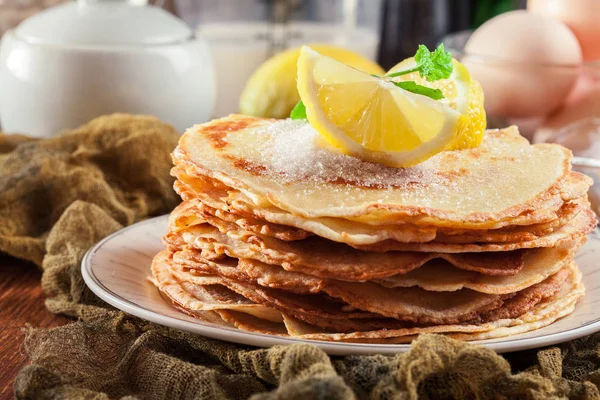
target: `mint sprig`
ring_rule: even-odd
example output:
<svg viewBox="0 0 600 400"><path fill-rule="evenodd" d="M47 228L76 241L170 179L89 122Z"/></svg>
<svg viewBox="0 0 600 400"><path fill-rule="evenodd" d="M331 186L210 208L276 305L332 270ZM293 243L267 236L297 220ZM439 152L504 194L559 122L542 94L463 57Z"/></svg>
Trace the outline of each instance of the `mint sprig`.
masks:
<svg viewBox="0 0 600 400"><path fill-rule="evenodd" d="M446 51L443 44L440 44L432 54L425 45L420 45L414 57L415 61L417 64L415 67L405 70L386 75L386 77L391 78L419 71L420 76L431 82L441 79L448 79L452 73L453 69L452 55Z"/></svg>

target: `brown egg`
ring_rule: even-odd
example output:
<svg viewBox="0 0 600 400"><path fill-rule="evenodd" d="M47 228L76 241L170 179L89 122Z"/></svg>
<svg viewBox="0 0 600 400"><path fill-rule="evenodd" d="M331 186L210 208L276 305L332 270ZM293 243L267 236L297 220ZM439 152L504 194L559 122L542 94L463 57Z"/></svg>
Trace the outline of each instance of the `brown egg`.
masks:
<svg viewBox="0 0 600 400"><path fill-rule="evenodd" d="M493 116L524 118L544 116L559 108L574 86L582 60L581 49L574 35L565 24L552 18L535 14L521 10L502 14L488 21L473 33L466 45L464 63L472 74L483 86L487 112Z"/></svg>
<svg viewBox="0 0 600 400"><path fill-rule="evenodd" d="M579 41L582 49L583 59L587 61L594 60L600 60L600 25L599 21L600 13L600 1L596 0L529 0L528 5L528 9L532 12L542 15L553 17L563 22L569 26Z"/></svg>

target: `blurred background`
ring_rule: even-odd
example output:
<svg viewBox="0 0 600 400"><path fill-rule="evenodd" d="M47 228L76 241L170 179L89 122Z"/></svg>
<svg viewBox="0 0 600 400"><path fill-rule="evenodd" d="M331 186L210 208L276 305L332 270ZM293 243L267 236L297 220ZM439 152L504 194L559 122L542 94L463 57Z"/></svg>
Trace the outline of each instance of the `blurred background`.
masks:
<svg viewBox="0 0 600 400"><path fill-rule="evenodd" d="M251 74L269 57L285 49L309 43L327 43L352 50L378 63L387 70L401 60L414 54L419 43L432 48L450 33L476 28L489 19L503 12L526 7L526 0L149 0L129 0L138 5L150 4L163 8L179 17L193 30L206 39L211 46L218 75L229 78L219 80L215 116L221 116L238 111L238 100ZM16 26L23 20L46 8L65 2L60 0L0 0L0 34Z"/></svg>
<svg viewBox="0 0 600 400"><path fill-rule="evenodd" d="M163 8L182 18L193 29L201 28L202 24L213 21L232 22L251 21L264 23L305 20L318 20L326 23L337 24L345 18L360 18L359 25L366 25L376 33L375 41L369 48L369 54L376 56L378 62L385 68L390 68L399 60L412 55L417 45L422 43L431 47L436 45L446 34L463 30L476 28L489 19L501 13L512 10L526 8L527 0L369 0L363 1L307 0L133 0L137 4L152 4ZM46 8L65 2L65 0L0 0L0 34L16 26L24 19ZM351 10L358 5L356 11ZM347 14L343 15L345 9Z"/></svg>
<svg viewBox="0 0 600 400"><path fill-rule="evenodd" d="M600 115L600 90L597 86L600 76L600 30L596 17L600 16L600 0L120 0L79 0L77 6L88 4L121 3L142 8L153 5L181 19L197 39L208 45L210 53L202 62L213 65L216 75L210 77L216 89L207 89L205 107L210 109L204 115L219 117L238 112L265 117L285 118L298 99L295 89L295 63L298 47L304 44L320 44L319 51L371 73L383 73L405 58L413 55L419 43L432 49L442 41L456 58L464 63L483 87L489 128L517 124L525 136L536 141L560 141L564 132L585 131L587 143L596 143L596 123ZM20 22L48 8L60 9L60 3L76 3L57 0L0 0L0 35L18 26ZM120 111L144 111L144 107L124 109L122 105L114 105ZM121 78L113 72L115 82Z"/></svg>

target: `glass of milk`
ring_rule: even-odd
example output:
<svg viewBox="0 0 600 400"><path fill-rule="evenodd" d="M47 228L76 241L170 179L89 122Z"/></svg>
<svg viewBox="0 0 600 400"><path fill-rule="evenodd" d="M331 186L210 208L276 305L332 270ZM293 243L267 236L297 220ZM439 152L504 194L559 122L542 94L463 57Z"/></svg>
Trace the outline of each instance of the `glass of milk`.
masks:
<svg viewBox="0 0 600 400"><path fill-rule="evenodd" d="M361 54L370 59L375 59L379 42L379 29L382 0L175 0L175 6L178 14L201 35L205 38L211 47L217 74L217 99L215 118L238 112L239 98L249 77L266 59L280 51L305 44L318 43L325 43L347 48Z"/></svg>

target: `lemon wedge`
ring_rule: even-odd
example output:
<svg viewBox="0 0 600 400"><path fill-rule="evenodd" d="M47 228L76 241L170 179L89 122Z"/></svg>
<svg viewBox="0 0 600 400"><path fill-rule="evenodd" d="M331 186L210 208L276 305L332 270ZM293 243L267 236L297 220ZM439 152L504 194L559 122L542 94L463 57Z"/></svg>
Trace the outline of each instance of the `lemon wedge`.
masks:
<svg viewBox="0 0 600 400"><path fill-rule="evenodd" d="M413 81L420 85L441 90L445 98L440 101L461 113L458 126L458 133L452 144L448 145L448 150L472 148L479 146L482 142L486 125L486 116L484 108L484 99L482 87L476 80L471 77L466 67L457 60L453 60L453 72L449 78L431 82L422 77L416 72L391 78L395 81ZM404 60L389 70L387 74L411 69L416 66L416 61L412 57Z"/></svg>
<svg viewBox="0 0 600 400"><path fill-rule="evenodd" d="M327 141L340 149L345 153L365 160L397 167L407 167L421 162L446 149L458 139L461 113L446 103L404 90L394 85L390 78L376 77L353 68L304 46L301 50L298 60L298 91L305 106L308 121Z"/></svg>
<svg viewBox="0 0 600 400"><path fill-rule="evenodd" d="M288 118L290 112L300 99L296 88L297 62L300 52L300 48L294 48L273 56L263 63L253 74L249 79L240 97L240 113L248 115L271 118ZM330 45L311 45L317 51L365 72L382 75L386 72L376 63L352 51L343 48Z"/></svg>

